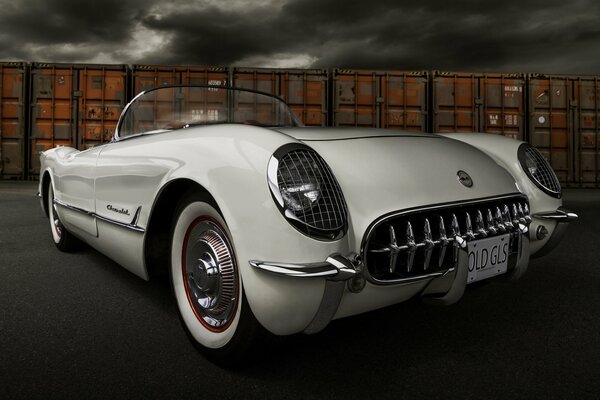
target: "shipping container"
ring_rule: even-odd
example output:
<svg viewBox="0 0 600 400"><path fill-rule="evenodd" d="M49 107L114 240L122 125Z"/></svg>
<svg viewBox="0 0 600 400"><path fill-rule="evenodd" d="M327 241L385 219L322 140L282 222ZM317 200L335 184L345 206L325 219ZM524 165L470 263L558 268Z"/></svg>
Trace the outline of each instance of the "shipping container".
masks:
<svg viewBox="0 0 600 400"><path fill-rule="evenodd" d="M333 92L333 126L341 126L395 128L414 131L424 132L428 130L428 73L423 71L381 71L334 69L332 78Z"/></svg>
<svg viewBox="0 0 600 400"><path fill-rule="evenodd" d="M526 104L526 76L522 74L489 74L462 72L448 72L434 71L432 79L433 103L433 125L436 132L482 132L502 135L521 140L525 140L526 124L525 114Z"/></svg>
<svg viewBox="0 0 600 400"><path fill-rule="evenodd" d="M327 126L328 70L320 69L279 69L257 68L243 68L235 67L232 72L232 86L237 87L256 90L278 96L285 100L297 117L307 126Z"/></svg>
<svg viewBox="0 0 600 400"><path fill-rule="evenodd" d="M121 113L126 103L127 75L127 66L123 65L104 66L100 65L83 65L77 67L79 89L75 93L78 100L78 114L77 147L83 150L111 140Z"/></svg>
<svg viewBox="0 0 600 400"><path fill-rule="evenodd" d="M550 163L561 183L566 184L573 182L575 177L574 168L574 133L573 114L571 109L573 105L572 88L570 78L563 76L548 76L535 74L529 77L528 89L529 107L528 113L529 123L529 142L538 149Z"/></svg>
<svg viewBox="0 0 600 400"><path fill-rule="evenodd" d="M57 146L77 146L77 138L78 74L74 64L54 64L32 63L30 73L30 100L29 165L29 174L33 176L39 174L39 154L44 151Z"/></svg>
<svg viewBox="0 0 600 400"><path fill-rule="evenodd" d="M0 179L23 179L25 175L25 153L24 149L25 133L25 113L26 107L25 100L26 66L24 63L0 63Z"/></svg>
<svg viewBox="0 0 600 400"><path fill-rule="evenodd" d="M574 136L575 142L575 162L576 176L575 183L582 187L600 187L600 127L599 123L600 117L600 77L581 77L572 79L574 101L572 104L575 110L575 117L574 124L575 132Z"/></svg>

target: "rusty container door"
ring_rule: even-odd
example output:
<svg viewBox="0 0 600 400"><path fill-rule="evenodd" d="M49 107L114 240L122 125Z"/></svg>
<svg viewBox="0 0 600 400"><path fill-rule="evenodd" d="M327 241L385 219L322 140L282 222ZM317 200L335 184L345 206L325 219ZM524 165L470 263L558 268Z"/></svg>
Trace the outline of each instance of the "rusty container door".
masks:
<svg viewBox="0 0 600 400"><path fill-rule="evenodd" d="M395 71L387 71L381 78L381 97L383 101L381 105L383 109L380 127L385 128L390 128L421 132L428 132L428 109L429 75L426 71L409 72Z"/></svg>
<svg viewBox="0 0 600 400"><path fill-rule="evenodd" d="M525 140L525 135L526 77L522 74L486 74L479 77L479 83L480 97L483 101L483 114L480 119L480 124L478 131L482 132L502 135L520 140Z"/></svg>
<svg viewBox="0 0 600 400"><path fill-rule="evenodd" d="M334 69L332 77L333 91L333 99L332 122L333 126L372 127L381 127L380 116L380 104L384 102L380 92L381 72L377 71Z"/></svg>
<svg viewBox="0 0 600 400"><path fill-rule="evenodd" d="M529 81L529 142L537 148L551 164L561 183L566 184L573 182L574 176L573 125L572 116L570 110L572 96L571 91L571 86L569 78L560 76L553 76L531 75Z"/></svg>
<svg viewBox="0 0 600 400"><path fill-rule="evenodd" d="M479 113L481 102L479 95L479 79L474 73L446 72L434 71L432 77L433 109L433 130L438 133L447 132L475 132L479 131Z"/></svg>
<svg viewBox="0 0 600 400"><path fill-rule="evenodd" d="M77 147L82 150L111 141L114 132L120 115L126 103L126 92L127 66L123 65L108 66L92 65L84 65L78 68L78 75L79 89L76 93L78 98L78 134Z"/></svg>
<svg viewBox="0 0 600 400"><path fill-rule="evenodd" d="M24 149L25 135L25 90L26 65L23 63L0 63L0 179L23 179L25 174L25 153Z"/></svg>
<svg viewBox="0 0 600 400"><path fill-rule="evenodd" d="M572 80L574 94L575 130L574 134L575 142L575 155L576 183L582 187L600 187L600 77L586 77L582 78L576 78Z"/></svg>
<svg viewBox="0 0 600 400"><path fill-rule="evenodd" d="M31 65L30 80L30 126L29 169L30 175L39 175L39 153L59 145L76 147L77 119L77 104L76 91L78 87L77 78L77 72L72 64L47 64L35 63Z"/></svg>
<svg viewBox="0 0 600 400"><path fill-rule="evenodd" d="M284 69L279 72L279 91L278 95L284 99L298 118L307 126L327 126L328 82L328 71L324 69Z"/></svg>
<svg viewBox="0 0 600 400"><path fill-rule="evenodd" d="M240 88L250 89L275 95L279 93L279 69L257 68L241 68L235 67L232 72L232 86ZM264 100L252 93L245 92L241 92L232 99L234 119L238 121L256 121L259 123L271 120L273 111L272 102Z"/></svg>

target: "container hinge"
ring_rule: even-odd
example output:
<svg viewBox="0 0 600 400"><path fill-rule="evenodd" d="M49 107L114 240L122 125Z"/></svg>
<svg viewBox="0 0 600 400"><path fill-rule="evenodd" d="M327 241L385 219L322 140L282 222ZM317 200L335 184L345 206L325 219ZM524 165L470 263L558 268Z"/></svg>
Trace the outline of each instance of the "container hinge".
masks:
<svg viewBox="0 0 600 400"><path fill-rule="evenodd" d="M376 100L377 103L383 103L385 102L385 98L383 97L377 97Z"/></svg>
<svg viewBox="0 0 600 400"><path fill-rule="evenodd" d="M74 91L73 93L73 97L81 97L83 96L83 92L81 91Z"/></svg>

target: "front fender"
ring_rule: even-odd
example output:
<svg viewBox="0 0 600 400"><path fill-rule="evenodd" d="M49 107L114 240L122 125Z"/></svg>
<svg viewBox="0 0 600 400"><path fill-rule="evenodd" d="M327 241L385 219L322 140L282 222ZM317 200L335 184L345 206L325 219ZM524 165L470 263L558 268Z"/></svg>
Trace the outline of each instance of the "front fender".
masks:
<svg viewBox="0 0 600 400"><path fill-rule="evenodd" d="M144 180L161 179L155 186L155 197L163 187L176 180L184 179L193 181L207 190L217 204L230 231L248 303L259 322L271 332L282 335L300 332L310 323L319 307L325 287L325 280L317 279L293 280L256 270L248 262L252 260L283 260L293 263L321 262L334 253L348 254L349 250L347 235L338 241L324 242L309 238L291 226L276 207L267 184L267 166L272 154L284 144L298 142L293 138L271 130L247 126L216 126L208 130L204 128L192 129L188 132L179 131L175 137L167 133L158 135L153 138L137 138L131 140L144 141L144 146L128 146L124 140L123 147L129 147L122 151L112 144L101 155L117 160L126 155L131 160L134 149L144 161L144 173L142 178L127 180L132 184ZM139 225L146 228L150 215L148 205L142 207Z"/></svg>

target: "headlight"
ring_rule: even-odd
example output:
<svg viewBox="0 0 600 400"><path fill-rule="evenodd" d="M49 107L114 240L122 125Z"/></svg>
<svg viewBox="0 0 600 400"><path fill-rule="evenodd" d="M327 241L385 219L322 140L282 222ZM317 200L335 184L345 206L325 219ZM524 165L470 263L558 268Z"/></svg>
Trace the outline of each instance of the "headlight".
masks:
<svg viewBox="0 0 600 400"><path fill-rule="evenodd" d="M529 144L523 143L518 150L518 158L522 168L526 174L534 184L544 192L549 195L557 198L561 198L561 189L560 184L552 168L540 152Z"/></svg>
<svg viewBox="0 0 600 400"><path fill-rule="evenodd" d="M347 225L347 207L341 190L329 167L321 157L313 150L306 146L298 144L289 144L278 149L269 161L268 170L268 182L273 197L281 212L291 224L303 233L316 239L333 240L340 238L345 234Z"/></svg>

